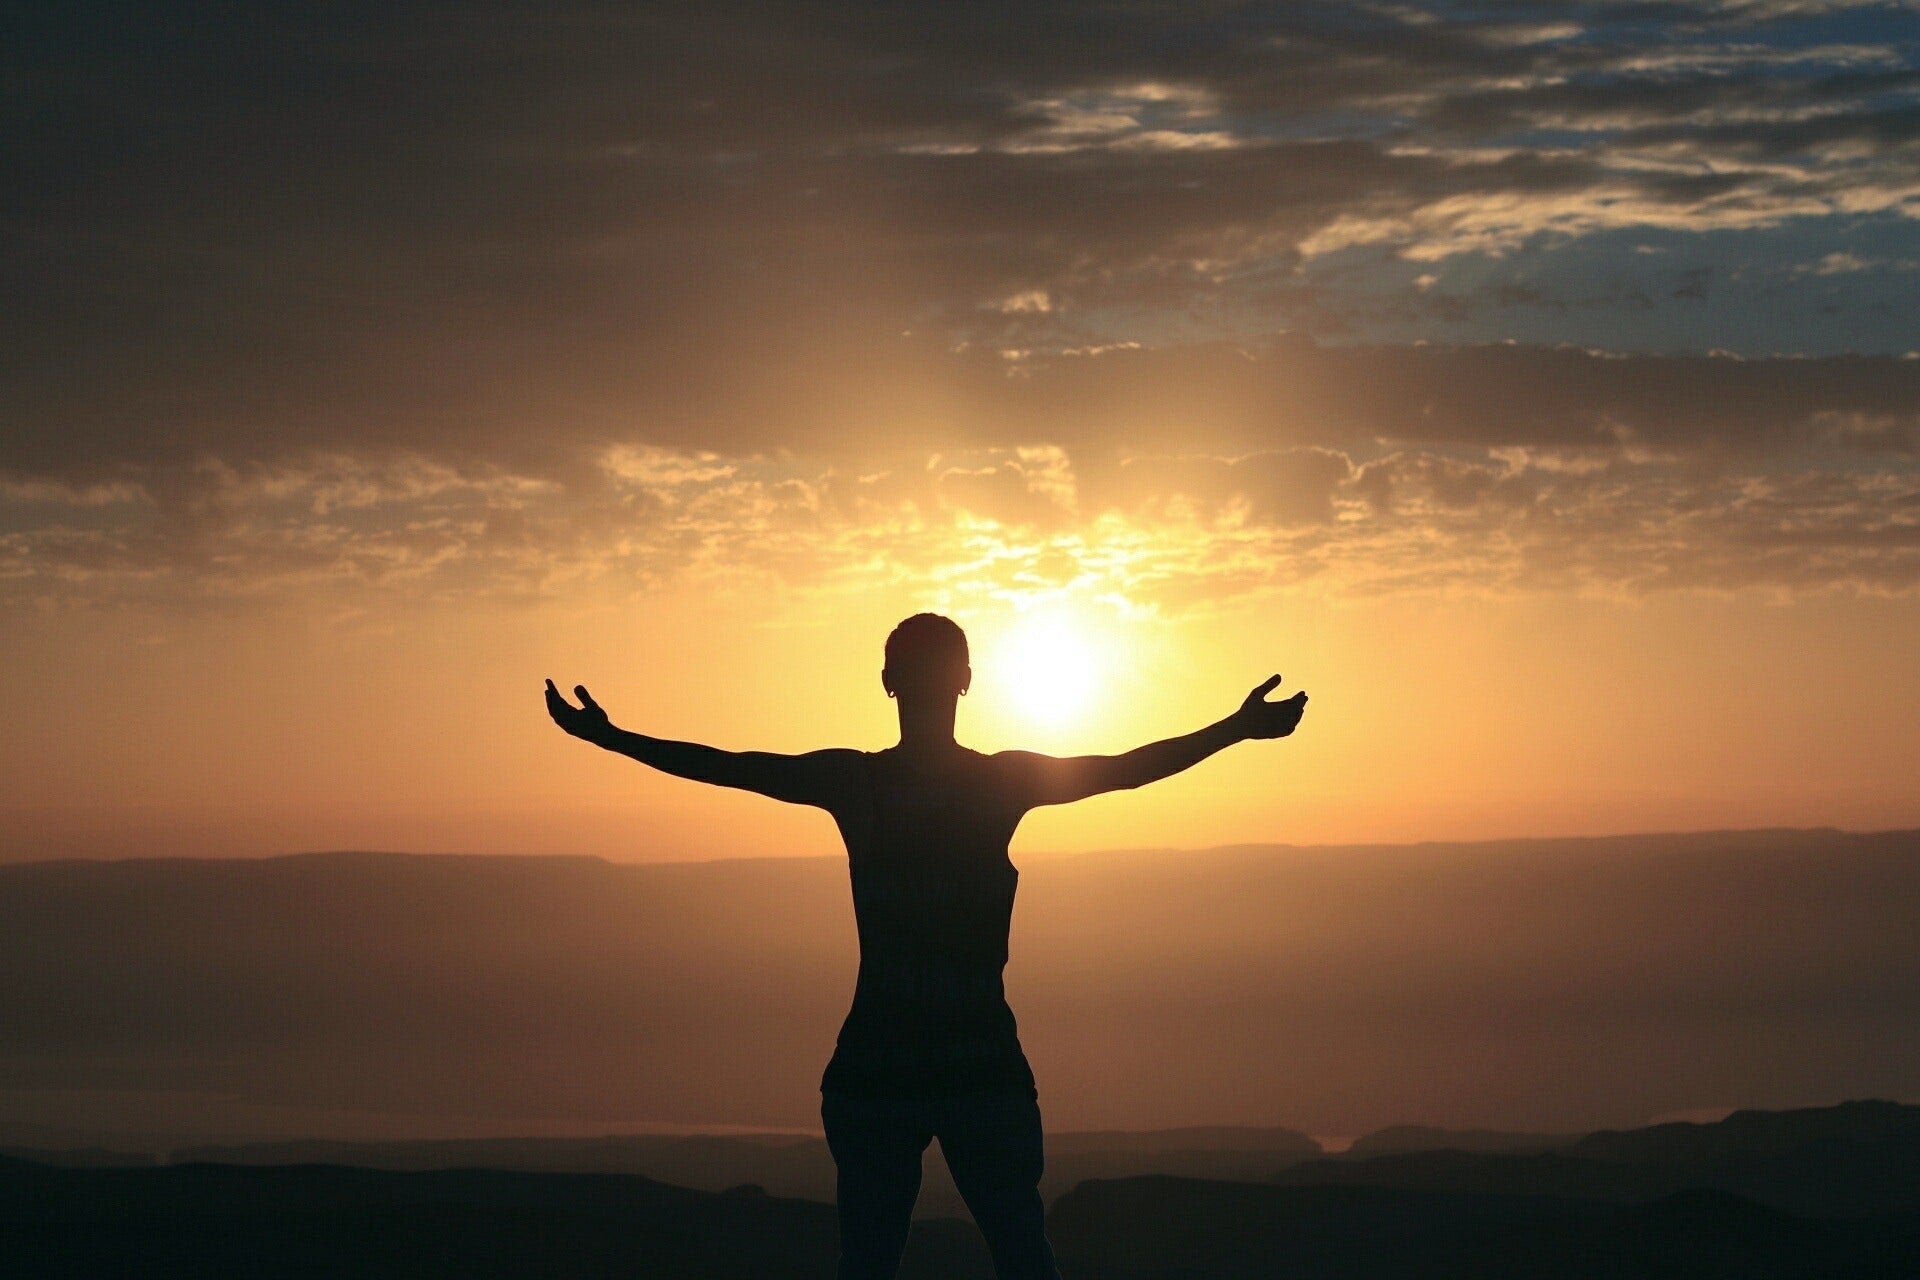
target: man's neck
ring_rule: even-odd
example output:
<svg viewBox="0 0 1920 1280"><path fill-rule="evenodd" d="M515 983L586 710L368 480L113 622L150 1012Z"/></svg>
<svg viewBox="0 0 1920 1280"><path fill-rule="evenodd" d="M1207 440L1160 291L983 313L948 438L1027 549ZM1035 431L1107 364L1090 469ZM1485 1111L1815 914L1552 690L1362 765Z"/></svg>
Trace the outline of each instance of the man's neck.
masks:
<svg viewBox="0 0 1920 1280"><path fill-rule="evenodd" d="M900 747L908 752L935 754L951 750L957 746L954 735L957 699L943 699L931 705L901 701L898 705L900 732Z"/></svg>

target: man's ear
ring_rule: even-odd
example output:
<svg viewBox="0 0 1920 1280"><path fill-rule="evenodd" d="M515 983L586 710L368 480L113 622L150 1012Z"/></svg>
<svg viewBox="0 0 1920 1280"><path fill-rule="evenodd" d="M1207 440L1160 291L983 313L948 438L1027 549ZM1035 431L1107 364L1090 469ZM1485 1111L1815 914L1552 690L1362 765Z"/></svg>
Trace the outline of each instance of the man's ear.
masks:
<svg viewBox="0 0 1920 1280"><path fill-rule="evenodd" d="M881 675L881 682L889 698L894 698L897 693L893 683L890 671L883 668Z"/></svg>
<svg viewBox="0 0 1920 1280"><path fill-rule="evenodd" d="M970 666L962 668L959 686L959 696L965 696L970 686L972 678L972 672Z"/></svg>

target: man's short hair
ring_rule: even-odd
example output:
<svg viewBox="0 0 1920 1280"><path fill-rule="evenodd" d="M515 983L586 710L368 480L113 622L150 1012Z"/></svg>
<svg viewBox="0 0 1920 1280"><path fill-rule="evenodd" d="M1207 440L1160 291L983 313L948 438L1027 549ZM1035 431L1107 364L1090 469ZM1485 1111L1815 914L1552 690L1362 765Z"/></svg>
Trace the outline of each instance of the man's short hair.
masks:
<svg viewBox="0 0 1920 1280"><path fill-rule="evenodd" d="M951 618L931 613L919 613L904 619L890 633L885 646L885 668L901 676L967 666L970 662L968 645L964 631Z"/></svg>

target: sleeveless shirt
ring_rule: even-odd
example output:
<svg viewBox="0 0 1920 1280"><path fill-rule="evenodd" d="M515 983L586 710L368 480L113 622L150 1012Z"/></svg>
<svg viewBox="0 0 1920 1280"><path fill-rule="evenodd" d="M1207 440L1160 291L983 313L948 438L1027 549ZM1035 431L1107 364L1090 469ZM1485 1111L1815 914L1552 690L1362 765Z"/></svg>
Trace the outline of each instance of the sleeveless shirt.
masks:
<svg viewBox="0 0 1920 1280"><path fill-rule="evenodd" d="M897 748L862 755L867 786L834 814L847 848L861 958L854 998L821 1084L823 1090L874 1098L917 1098L987 1091L1035 1096L1034 1082L1002 984L1018 873L1008 858L1008 844L1023 812L1004 771L987 755L956 746L951 755L931 764L910 762Z"/></svg>

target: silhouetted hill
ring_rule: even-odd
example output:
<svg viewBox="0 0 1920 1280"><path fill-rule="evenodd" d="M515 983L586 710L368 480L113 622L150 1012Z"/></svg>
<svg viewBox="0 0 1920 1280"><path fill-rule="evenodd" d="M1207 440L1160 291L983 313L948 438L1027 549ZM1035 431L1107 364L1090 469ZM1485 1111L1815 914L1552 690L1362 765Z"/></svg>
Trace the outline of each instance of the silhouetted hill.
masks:
<svg viewBox="0 0 1920 1280"><path fill-rule="evenodd" d="M0 1158L11 1158L60 1167L79 1168L109 1168L150 1166L160 1162L153 1153L120 1151L96 1147L74 1148L49 1148L0 1146Z"/></svg>
<svg viewBox="0 0 1920 1280"><path fill-rule="evenodd" d="M1056 1204L1048 1225L1065 1271L1077 1280L1318 1280L1438 1280L1708 1280L1792 1280L1920 1274L1920 1222L1910 1218L1844 1222L1799 1219L1719 1192L1688 1192L1632 1207L1538 1197L1355 1187L1271 1187L1153 1177L1082 1184Z"/></svg>
<svg viewBox="0 0 1920 1280"><path fill-rule="evenodd" d="M404 1172L312 1165L263 1167L196 1164L144 1169L71 1169L0 1159L0 1260L7 1274L48 1278L219 1277L494 1278L536 1276L783 1280L832 1275L835 1225L829 1205L768 1195L755 1186L705 1193L634 1176L463 1170ZM1632 1206L1543 1196L1332 1186L1293 1187L1155 1176L1081 1183L1056 1203L1048 1224L1067 1275L1076 1280L1236 1280L1276 1276L1349 1280L1842 1280L1920 1275L1920 1216L1807 1220L1717 1191L1689 1191ZM946 1220L917 1223L901 1275L959 1280L991 1275L983 1244L968 1223Z"/></svg>
<svg viewBox="0 0 1920 1280"><path fill-rule="evenodd" d="M1731 1192L1807 1216L1920 1210L1920 1107L1866 1101L1783 1112L1742 1111L1714 1124L1670 1124L1551 1140L1542 1135L1480 1134L1407 1126L1408 1141L1439 1144L1371 1157L1361 1149L1327 1160L1311 1140L1291 1130L1220 1127L1169 1131L1053 1133L1048 1138L1048 1174L1041 1188L1050 1201L1080 1182L1159 1174L1219 1181L1278 1181L1288 1185L1333 1185L1576 1198L1627 1204L1703 1187ZM392 1170L490 1169L639 1175L710 1192L752 1182L782 1196L831 1201L835 1171L824 1143L815 1137L767 1135L638 1135L583 1139L478 1139L368 1143L313 1141L186 1148L173 1153L173 1162L270 1165L325 1164ZM926 1217L962 1217L966 1211L935 1148L930 1152L920 1211ZM17 1154L54 1163L107 1165L147 1162L113 1152L35 1152L16 1148ZM1522 1148L1471 1151L1446 1144L1460 1137ZM1555 1150L1525 1149L1528 1143L1555 1143Z"/></svg>
<svg viewBox="0 0 1920 1280"><path fill-rule="evenodd" d="M760 1184L773 1194L830 1201L834 1193L834 1167L824 1142L818 1138L720 1135L637 1135L584 1139L481 1139L371 1143L309 1141L186 1148L173 1152L173 1161L257 1165L324 1164L394 1170L481 1168L532 1171L636 1174L683 1186L715 1191L747 1183ZM1050 1200L1082 1180L1155 1172L1258 1181L1286 1162L1320 1155L1319 1146L1291 1130L1213 1127L1165 1131L1050 1133L1042 1191ZM935 1147L927 1166L918 1213L924 1217L965 1216L965 1207Z"/></svg>
<svg viewBox="0 0 1920 1280"><path fill-rule="evenodd" d="M1919 1098L1920 834L1808 831L1334 848L1247 847L1024 858L1008 987L1054 1129L1288 1120L1316 1133L1356 1133L1398 1117L1549 1134L1707 1105L1787 1106L1861 1091ZM0 865L0 1024L7 1038L0 1121L26 1120L62 1135L45 1145L151 1149L314 1136L355 1140L628 1129L631 1122L806 1129L818 1126L817 1084L854 985L855 941L843 858L616 866L596 859L330 854L247 861L158 860Z"/></svg>
<svg viewBox="0 0 1920 1280"><path fill-rule="evenodd" d="M1404 1124L1387 1127L1357 1139L1343 1155L1350 1159L1428 1151L1450 1150L1480 1152L1538 1152L1566 1148L1582 1135L1519 1133L1479 1129L1454 1129Z"/></svg>
<svg viewBox="0 0 1920 1280"><path fill-rule="evenodd" d="M754 1187L715 1195L634 1177L465 1170L406 1173L320 1166L260 1168L196 1165L151 1169L77 1170L0 1159L0 1238L7 1275L54 1277L409 1277L488 1278L661 1276L699 1280L822 1280L833 1275L836 1229L830 1205L769 1197ZM968 1223L917 1224L902 1274L935 1279L991 1276L987 1253Z"/></svg>
<svg viewBox="0 0 1920 1280"><path fill-rule="evenodd" d="M717 1191L745 1183L758 1183L774 1194L830 1199L835 1175L830 1155L821 1138L719 1135L622 1135L599 1138L501 1138L362 1143L308 1140L304 1141L182 1148L172 1153L172 1162L259 1165L323 1164L400 1171L482 1168L534 1172L600 1173L638 1175L697 1189Z"/></svg>
<svg viewBox="0 0 1920 1280"><path fill-rule="evenodd" d="M1676 1122L1623 1131L1605 1130L1586 1135L1567 1148L1570 1155L1599 1160L1651 1163L1705 1163L1737 1156L1791 1153L1814 1145L1879 1143L1897 1137L1920 1136L1920 1107L1882 1100L1859 1100L1828 1107L1776 1111L1740 1110L1715 1123Z"/></svg>
<svg viewBox="0 0 1920 1280"><path fill-rule="evenodd" d="M1324 1154L1320 1143L1305 1134L1289 1128L1215 1125L1169 1129L1066 1131L1050 1134L1049 1139L1062 1153L1139 1151L1157 1153L1173 1151L1291 1155L1309 1158Z"/></svg>
<svg viewBox="0 0 1920 1280"><path fill-rule="evenodd" d="M1920 1210L1920 1108L1882 1102L1853 1102L1834 1107L1774 1113L1742 1112L1714 1125L1663 1125L1637 1131L1598 1134L1561 1151L1531 1154L1501 1154L1440 1150L1356 1160L1309 1161L1281 1170L1273 1180L1289 1186L1334 1185L1461 1193L1546 1195L1614 1202L1644 1201L1688 1190L1709 1189L1733 1193L1781 1210L1807 1215L1840 1216ZM1585 1154L1591 1141L1605 1158Z"/></svg>

